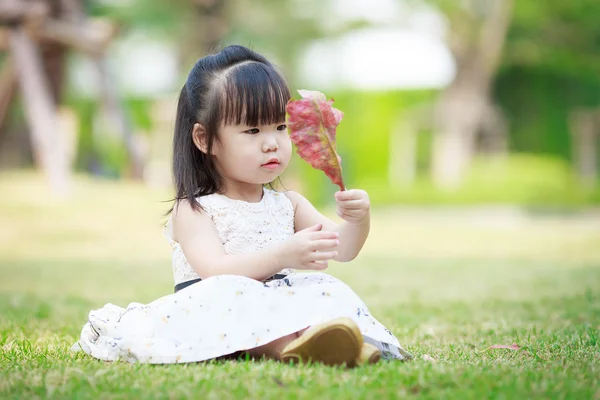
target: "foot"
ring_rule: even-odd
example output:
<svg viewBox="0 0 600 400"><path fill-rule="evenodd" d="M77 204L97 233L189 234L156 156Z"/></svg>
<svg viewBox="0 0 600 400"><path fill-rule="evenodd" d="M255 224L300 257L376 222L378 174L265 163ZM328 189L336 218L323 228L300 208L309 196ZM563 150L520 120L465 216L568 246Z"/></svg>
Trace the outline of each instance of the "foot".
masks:
<svg viewBox="0 0 600 400"><path fill-rule="evenodd" d="M338 365L345 365L349 367L354 367L359 356L363 345L362 335L357 325L350 318L339 318L324 324L309 328L304 334L292 342L283 349L281 356L281 361L288 363L292 361L296 363L307 362L319 362L329 366Z"/></svg>
<svg viewBox="0 0 600 400"><path fill-rule="evenodd" d="M364 343L361 350L360 354L357 360L357 365L374 364L378 362L381 358L381 351L376 347L368 343Z"/></svg>

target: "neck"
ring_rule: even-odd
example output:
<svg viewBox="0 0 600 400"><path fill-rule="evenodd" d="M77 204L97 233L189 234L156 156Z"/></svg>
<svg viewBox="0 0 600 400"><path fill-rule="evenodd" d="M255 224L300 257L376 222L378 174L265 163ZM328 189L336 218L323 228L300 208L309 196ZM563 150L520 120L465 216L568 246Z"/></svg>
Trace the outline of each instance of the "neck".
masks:
<svg viewBox="0 0 600 400"><path fill-rule="evenodd" d="M218 193L228 197L232 199L238 200L242 200L248 202L257 202L261 201L263 194L263 186L259 184L251 184L247 183L237 182L227 179L223 179L221 189Z"/></svg>

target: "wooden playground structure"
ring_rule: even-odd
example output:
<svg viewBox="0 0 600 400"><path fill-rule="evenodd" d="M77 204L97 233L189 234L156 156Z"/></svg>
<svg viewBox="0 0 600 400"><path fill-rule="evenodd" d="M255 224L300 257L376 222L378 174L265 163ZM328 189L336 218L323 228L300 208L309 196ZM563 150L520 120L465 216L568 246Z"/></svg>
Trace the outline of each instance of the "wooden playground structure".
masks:
<svg viewBox="0 0 600 400"><path fill-rule="evenodd" d="M10 105L20 96L29 132L35 164L44 171L55 194L63 195L69 192L72 157L64 134L61 130L57 110L62 98L67 53L72 50L82 53L91 60L96 70L102 94L102 103L118 126L117 130L122 137L130 159L132 177L140 179L144 162L133 142L131 126L120 104L115 86L109 75L106 60L106 50L119 31L115 24L105 20L94 20L86 17L81 0L1 0L0 5L0 62L0 92L0 131L5 122Z"/></svg>

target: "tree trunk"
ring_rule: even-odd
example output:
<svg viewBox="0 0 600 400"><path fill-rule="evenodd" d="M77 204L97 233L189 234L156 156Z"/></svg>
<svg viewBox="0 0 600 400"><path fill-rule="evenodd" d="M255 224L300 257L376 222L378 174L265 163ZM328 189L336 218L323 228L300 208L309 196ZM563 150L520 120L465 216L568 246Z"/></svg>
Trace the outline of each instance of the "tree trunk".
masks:
<svg viewBox="0 0 600 400"><path fill-rule="evenodd" d="M450 189L456 188L460 184L464 174L471 161L476 137L484 111L484 106L487 94L481 92L481 86L477 80L470 79L468 81L452 87L444 93L439 106L437 118L439 125L438 131L434 139L433 156L433 171L435 183L441 188Z"/></svg>
<svg viewBox="0 0 600 400"><path fill-rule="evenodd" d="M108 114L112 120L111 122L117 126L117 130L121 135L123 140L129 157L131 177L137 180L143 179L145 159L142 150L135 140L130 122L119 100L119 97L109 74L106 61L102 58L95 58L94 62L99 78L105 107Z"/></svg>
<svg viewBox="0 0 600 400"><path fill-rule="evenodd" d="M90 31L89 27L85 28L86 17L81 2L77 0L61 0L63 20L60 24L56 23L52 26L54 37L68 43L73 47L84 51L90 55L96 71L103 98L103 104L112 124L116 125L117 129L124 143L129 159L131 177L138 180L143 179L145 162L143 152L134 139L133 129L118 95L114 81L111 77L104 54L105 47L109 39L113 36L114 32L104 32L97 37L102 36L106 39L99 42L82 36ZM75 34L81 32L80 37Z"/></svg>
<svg viewBox="0 0 600 400"><path fill-rule="evenodd" d="M15 95L18 84L16 70L13 61L9 56L4 63L3 68L0 74L0 132L2 132L6 116L11 103Z"/></svg>
<svg viewBox="0 0 600 400"><path fill-rule="evenodd" d="M488 111L492 106L490 89L500 58L511 16L513 0L498 0L486 3L488 7L481 19L468 21L464 16L451 22L451 26L462 33L454 37L450 45L456 61L457 71L455 79L442 95L436 113L437 134L434 140L432 167L433 179L437 186L446 189L454 189L459 186L470 163L474 152L477 135L484 124ZM467 23L472 25L464 27Z"/></svg>
<svg viewBox="0 0 600 400"><path fill-rule="evenodd" d="M600 135L600 112L595 110L591 111L586 111L580 110L573 113L570 119L571 130L573 145L573 159L577 173L582 183L587 187L592 188L596 186L598 177L597 150L597 139Z"/></svg>
<svg viewBox="0 0 600 400"><path fill-rule="evenodd" d="M226 9L228 0L196 0L193 2L196 10L195 20L192 26L194 31L191 36L191 40L186 38L181 49L184 64L193 64L197 59L199 55L203 56L217 50L224 36L228 30L228 26L226 16ZM191 55L194 58L190 60L185 58Z"/></svg>
<svg viewBox="0 0 600 400"><path fill-rule="evenodd" d="M417 130L408 118L405 120L399 119L396 123L390 134L389 157L390 159L388 167L388 180L391 187L396 189L411 186L415 181L417 170Z"/></svg>
<svg viewBox="0 0 600 400"><path fill-rule="evenodd" d="M48 177L53 191L59 195L66 195L69 190L70 171L66 154L66 146L57 125L56 110L50 86L44 73L44 69L39 49L22 28L12 28L10 36L10 47L18 72L18 78L23 98L23 104L26 118L30 129L31 141L35 160Z"/></svg>

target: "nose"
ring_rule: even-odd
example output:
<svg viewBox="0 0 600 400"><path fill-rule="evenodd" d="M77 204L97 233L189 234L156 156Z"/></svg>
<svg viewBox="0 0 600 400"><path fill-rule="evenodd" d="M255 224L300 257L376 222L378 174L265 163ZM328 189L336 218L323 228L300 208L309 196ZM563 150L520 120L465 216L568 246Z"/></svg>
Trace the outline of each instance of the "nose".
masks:
<svg viewBox="0 0 600 400"><path fill-rule="evenodd" d="M270 152L277 151L279 146L276 138L275 135L270 134L265 136L265 140L263 142L262 148L263 152Z"/></svg>

